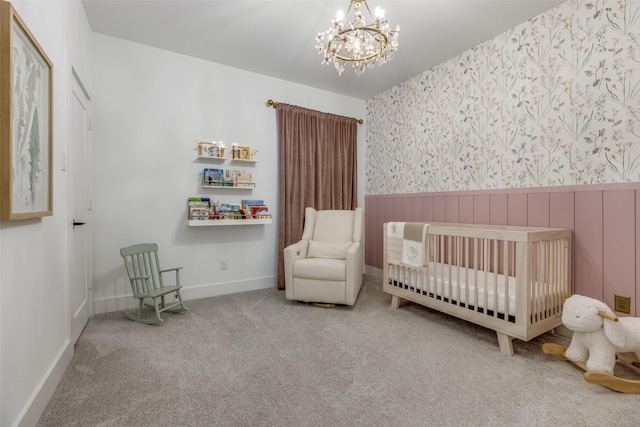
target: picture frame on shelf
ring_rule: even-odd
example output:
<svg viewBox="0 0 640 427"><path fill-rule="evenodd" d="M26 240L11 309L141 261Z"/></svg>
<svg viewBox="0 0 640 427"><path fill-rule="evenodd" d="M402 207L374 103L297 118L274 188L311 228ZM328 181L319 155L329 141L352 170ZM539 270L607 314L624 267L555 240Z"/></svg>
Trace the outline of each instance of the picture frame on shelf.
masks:
<svg viewBox="0 0 640 427"><path fill-rule="evenodd" d="M22 220L53 215L53 178L52 174L53 140L53 64L26 25L9 2L0 2L0 87L0 109L3 113L0 117L0 221Z"/></svg>
<svg viewBox="0 0 640 427"><path fill-rule="evenodd" d="M251 148L248 146L240 146L239 149L239 159L242 160L251 160Z"/></svg>
<svg viewBox="0 0 640 427"><path fill-rule="evenodd" d="M218 154L219 152L218 147L216 142L212 141L205 141L199 140L198 143L199 156L203 157L218 158Z"/></svg>

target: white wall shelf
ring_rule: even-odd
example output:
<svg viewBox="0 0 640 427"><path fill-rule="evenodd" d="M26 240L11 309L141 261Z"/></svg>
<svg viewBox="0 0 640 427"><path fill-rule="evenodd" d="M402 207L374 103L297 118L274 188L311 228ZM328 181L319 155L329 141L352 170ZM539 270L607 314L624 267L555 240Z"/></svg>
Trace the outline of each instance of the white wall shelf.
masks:
<svg viewBox="0 0 640 427"><path fill-rule="evenodd" d="M231 164L238 164L253 165L258 162L256 161L258 160L240 159L230 159L229 162Z"/></svg>
<svg viewBox="0 0 640 427"><path fill-rule="evenodd" d="M202 184L202 188L213 189L234 190L251 190L255 188L255 183L240 183L243 185L247 185L245 186L235 186L237 185L232 186L214 185L210 185Z"/></svg>
<svg viewBox="0 0 640 427"><path fill-rule="evenodd" d="M217 157L200 155L200 156L196 157L200 160L210 161L218 163L222 163L227 159L224 157Z"/></svg>
<svg viewBox="0 0 640 427"><path fill-rule="evenodd" d="M242 225L249 225L272 224L272 218L261 218L259 219L232 219L210 220L189 220L188 225L192 227L201 226L219 226Z"/></svg>

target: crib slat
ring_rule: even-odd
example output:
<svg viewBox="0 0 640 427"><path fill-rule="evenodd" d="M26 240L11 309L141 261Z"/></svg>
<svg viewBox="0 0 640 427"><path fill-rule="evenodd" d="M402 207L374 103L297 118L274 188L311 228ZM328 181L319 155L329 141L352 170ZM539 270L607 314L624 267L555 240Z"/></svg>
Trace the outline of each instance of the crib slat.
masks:
<svg viewBox="0 0 640 427"><path fill-rule="evenodd" d="M485 287L488 282L488 271L490 267L490 245L488 239L484 238L483 241L483 254L484 264L483 271ZM486 315L487 311L486 309L488 305L488 294L485 289L483 294L484 312ZM478 288L479 283L476 283ZM478 292L479 294L479 288Z"/></svg>
<svg viewBox="0 0 640 427"><path fill-rule="evenodd" d="M493 317L498 317L499 313L498 312L498 300L499 294L498 290L499 266L499 259L500 261L499 252L500 247L499 242L500 241L493 239L494 250L494 254L493 287Z"/></svg>
<svg viewBox="0 0 640 427"><path fill-rule="evenodd" d="M470 254L469 253L470 249L469 244L469 238L465 236L464 241L464 247L465 251L464 262L465 268L464 275L465 273L464 283L466 284L465 289L465 294L464 301L465 299L466 308L469 308L470 304L470 299L469 294L470 290L469 279L469 258Z"/></svg>
<svg viewBox="0 0 640 427"><path fill-rule="evenodd" d="M537 284L539 280L542 263L541 253L540 246L538 242L534 242L534 248L533 255L536 262L536 267L533 273L533 279L531 285L531 293L532 315L532 323L538 322L538 312L537 289Z"/></svg>
<svg viewBox="0 0 640 427"><path fill-rule="evenodd" d="M509 261L510 251L510 242L505 242L505 246L503 254L504 276L504 313L505 319L509 319L508 318L510 311L510 305L509 283L510 271L509 267L510 263Z"/></svg>
<svg viewBox="0 0 640 427"><path fill-rule="evenodd" d="M551 316L552 310L553 308L550 299L551 295L551 287L554 280L553 275L553 267L555 263L553 248L551 242L546 241L545 245L547 249L548 257L546 276L544 287L545 313L544 317L545 319Z"/></svg>
<svg viewBox="0 0 640 427"><path fill-rule="evenodd" d="M479 299L478 283L479 271L481 263L480 262L480 252L481 254L479 239L474 237L474 272L473 272L475 288L474 295L474 300L473 304L474 308L474 311L478 312L478 297Z"/></svg>
<svg viewBox="0 0 640 427"><path fill-rule="evenodd" d="M447 246L447 256L446 260L448 268L447 292L444 293L443 298L444 300L447 295L451 304L452 294L452 283L453 279L452 272L452 242L453 236L446 236ZM444 284L443 287L444 290Z"/></svg>

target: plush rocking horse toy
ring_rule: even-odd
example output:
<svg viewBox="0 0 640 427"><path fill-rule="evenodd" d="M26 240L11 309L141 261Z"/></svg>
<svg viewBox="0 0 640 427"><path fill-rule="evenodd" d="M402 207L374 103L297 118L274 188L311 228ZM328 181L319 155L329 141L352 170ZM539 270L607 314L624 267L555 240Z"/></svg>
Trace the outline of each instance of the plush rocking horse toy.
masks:
<svg viewBox="0 0 640 427"><path fill-rule="evenodd" d="M566 300L563 306L562 323L574 333L568 349L556 344L548 343L542 345L543 353L561 356L569 360L586 371L584 377L587 382L599 384L619 392L640 394L640 380L625 379L614 376L614 368L618 354L625 353L625 360L632 355L631 364L640 369L640 318L632 317L626 317L618 318L608 306L599 300L580 295L573 295Z"/></svg>

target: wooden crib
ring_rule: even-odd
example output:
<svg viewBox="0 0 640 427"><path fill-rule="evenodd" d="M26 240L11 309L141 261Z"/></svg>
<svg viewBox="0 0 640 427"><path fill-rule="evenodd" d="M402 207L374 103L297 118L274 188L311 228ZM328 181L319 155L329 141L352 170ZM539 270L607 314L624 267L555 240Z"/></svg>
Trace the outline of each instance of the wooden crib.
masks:
<svg viewBox="0 0 640 427"><path fill-rule="evenodd" d="M444 223L428 223L423 235L424 259L420 268L398 261L398 239L388 236L386 222L384 228L384 263L383 290L392 295L391 308L398 309L401 299L411 301L496 331L501 352L507 355L514 355L512 340L516 338L526 341L560 326L563 301L571 295L571 233L569 229Z"/></svg>

